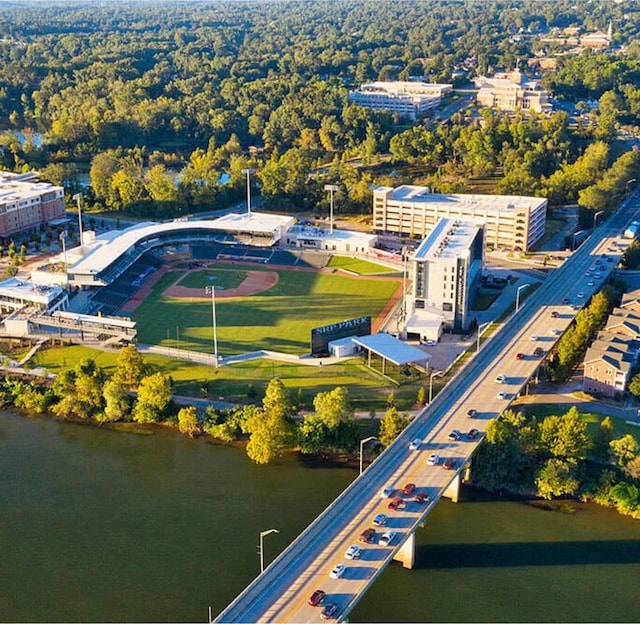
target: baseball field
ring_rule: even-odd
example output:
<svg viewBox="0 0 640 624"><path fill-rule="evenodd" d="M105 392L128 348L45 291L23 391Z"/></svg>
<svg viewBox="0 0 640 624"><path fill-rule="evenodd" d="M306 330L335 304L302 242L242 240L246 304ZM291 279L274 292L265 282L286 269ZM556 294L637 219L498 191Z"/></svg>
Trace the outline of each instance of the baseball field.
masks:
<svg viewBox="0 0 640 624"><path fill-rule="evenodd" d="M138 340L143 343L209 352L213 349L213 310L210 286L215 288L218 352L222 357L264 349L300 355L309 351L310 332L312 328L366 315L372 315L374 331L399 295L401 283L398 277L347 275L335 270L294 270L273 266L216 263L205 269L188 271L183 269L162 272L131 314L138 323Z"/></svg>

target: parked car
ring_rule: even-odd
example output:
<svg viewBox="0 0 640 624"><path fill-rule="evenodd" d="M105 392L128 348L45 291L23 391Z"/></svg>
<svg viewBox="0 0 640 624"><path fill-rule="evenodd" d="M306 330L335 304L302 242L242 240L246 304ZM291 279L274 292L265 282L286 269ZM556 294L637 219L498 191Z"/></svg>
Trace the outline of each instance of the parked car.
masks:
<svg viewBox="0 0 640 624"><path fill-rule="evenodd" d="M474 440L478 437L479 433L479 432L477 429L473 428L472 429L471 428L467 434L467 437L472 440Z"/></svg>
<svg viewBox="0 0 640 624"><path fill-rule="evenodd" d="M436 465L439 463L440 459L439 455L435 453L434 453L430 455L429 456L427 460L427 465Z"/></svg>
<svg viewBox="0 0 640 624"><path fill-rule="evenodd" d="M403 501L400 497L394 497L388 504L388 509L395 511L399 509L402 505Z"/></svg>
<svg viewBox="0 0 640 624"><path fill-rule="evenodd" d="M321 613L321 618L325 620L332 619L336 618L338 611L338 606L333 603L327 603Z"/></svg>
<svg viewBox="0 0 640 624"><path fill-rule="evenodd" d="M461 433L459 430L455 429L448 434L448 440L451 441L456 441L461 437Z"/></svg>
<svg viewBox="0 0 640 624"><path fill-rule="evenodd" d="M346 565L342 563L338 563L331 571L329 575L331 577L329 578L337 579L341 577L344 573L346 569Z"/></svg>
<svg viewBox="0 0 640 624"><path fill-rule="evenodd" d="M444 461L443 465L443 469L447 470L451 470L455 468L457 463L455 458L449 457Z"/></svg>
<svg viewBox="0 0 640 624"><path fill-rule="evenodd" d="M369 528L364 531L360 534L359 541L365 543L371 543L375 541L375 537L376 533L374 528Z"/></svg>
<svg viewBox="0 0 640 624"><path fill-rule="evenodd" d="M313 606L317 606L321 605L325 598L326 594L323 590L317 589L319 590L314 591L310 597L308 601L308 605Z"/></svg>
<svg viewBox="0 0 640 624"><path fill-rule="evenodd" d="M390 545L394 538L395 538L396 534L394 531L387 531L379 538L378 543L379 545L388 546Z"/></svg>
<svg viewBox="0 0 640 624"><path fill-rule="evenodd" d="M420 449L422 442L423 441L419 438L415 438L410 444L409 446L410 450L411 450L415 451Z"/></svg>
<svg viewBox="0 0 640 624"><path fill-rule="evenodd" d="M357 559L360 557L362 551L360 547L357 545L351 545L346 551L344 555L345 558L350 560Z"/></svg>
<svg viewBox="0 0 640 624"><path fill-rule="evenodd" d="M407 483L404 487L402 491L402 493L406 496L410 496L414 491L416 487L414 483Z"/></svg>
<svg viewBox="0 0 640 624"><path fill-rule="evenodd" d="M374 526L378 527L386 525L387 521L387 517L386 514L380 513L375 516L372 522Z"/></svg>

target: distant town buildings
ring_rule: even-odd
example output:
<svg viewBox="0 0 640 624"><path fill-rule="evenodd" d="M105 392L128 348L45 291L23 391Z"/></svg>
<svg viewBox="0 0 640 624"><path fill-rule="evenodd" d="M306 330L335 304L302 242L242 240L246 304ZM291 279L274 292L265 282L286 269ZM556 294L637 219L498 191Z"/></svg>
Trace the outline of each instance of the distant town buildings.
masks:
<svg viewBox="0 0 640 624"><path fill-rule="evenodd" d="M544 235L546 218L547 200L543 198L515 196L451 194L447 195L432 193L428 187L406 185L395 188L381 186L373 191L373 228L378 233L390 232L420 238L426 237L434 228L439 219L446 218L473 220L484 224L484 238L486 245L492 248L527 251Z"/></svg>
<svg viewBox="0 0 640 624"><path fill-rule="evenodd" d="M585 48L598 49L605 49L610 47L612 39L612 25L610 22L607 32L599 31L588 33L581 33L580 27L568 27L561 30L555 29L547 36L542 38L541 42L567 48L572 48L581 49Z"/></svg>
<svg viewBox="0 0 640 624"><path fill-rule="evenodd" d="M529 79L517 69L511 72L497 73L492 77L481 76L474 79L474 84L478 88L477 101L480 105L499 108L506 111L529 110L537 112L548 112L553 109L547 91L540 86L539 82Z"/></svg>
<svg viewBox="0 0 640 624"><path fill-rule="evenodd" d="M8 239L15 235L33 230L44 224L55 225L66 221L65 211L64 188L44 182L38 182L37 173L33 172L21 174L0 171L0 239Z"/></svg>
<svg viewBox="0 0 640 624"><path fill-rule="evenodd" d="M437 106L440 102L443 94L452 90L453 85L447 84L426 83L419 81L406 81L384 82L380 81L361 85L360 90L350 91L348 95L348 100L358 105L375 110L386 110L414 120L420 115Z"/></svg>
<svg viewBox="0 0 640 624"><path fill-rule="evenodd" d="M412 269L412 291L407 300L407 318L405 329L407 335L417 335L420 339L437 340L440 336L443 326L454 331L467 330L470 324L470 305L480 283L484 259L483 225L475 222L449 218L442 218L420 245L411 259Z"/></svg>

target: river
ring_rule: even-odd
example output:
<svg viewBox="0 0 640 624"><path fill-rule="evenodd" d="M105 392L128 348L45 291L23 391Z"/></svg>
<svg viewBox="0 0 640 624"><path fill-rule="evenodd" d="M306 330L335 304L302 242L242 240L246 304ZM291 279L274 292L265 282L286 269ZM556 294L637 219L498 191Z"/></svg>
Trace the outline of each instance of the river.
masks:
<svg viewBox="0 0 640 624"><path fill-rule="evenodd" d="M280 531L264 538L267 562L292 540L356 474L352 469L311 465L292 459L267 467L253 465L239 449L181 437L171 431L158 431L151 435L134 435L0 412L0 621L206 621L209 605L216 615L259 571L258 533L275 527ZM352 614L351 621L638 621L636 580L640 574L640 524L606 510L582 504L574 515L543 511L518 501L497 499L467 491L463 503L440 502L418 535L418 570L406 571L398 564L390 565Z"/></svg>

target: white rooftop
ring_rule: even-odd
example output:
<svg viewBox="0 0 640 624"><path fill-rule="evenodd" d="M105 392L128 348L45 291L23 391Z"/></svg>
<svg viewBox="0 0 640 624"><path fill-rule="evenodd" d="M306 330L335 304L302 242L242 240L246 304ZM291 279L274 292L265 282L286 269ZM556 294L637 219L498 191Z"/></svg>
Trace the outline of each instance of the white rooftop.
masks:
<svg viewBox="0 0 640 624"><path fill-rule="evenodd" d="M4 297L8 299L20 299L26 301L30 301L42 304L47 304L58 296L62 291L62 287L57 285L43 285L15 277L12 277L0 283L0 297Z"/></svg>
<svg viewBox="0 0 640 624"><path fill-rule="evenodd" d="M392 191L391 200L403 202L439 204L443 206L455 204L465 207L473 208L476 212L483 211L494 213L499 212L512 211L519 206L528 206L532 207L544 204L547 200L542 198L527 196L495 195L467 194L444 194L432 193L428 187L412 185L403 185L396 188L386 187L379 187L376 191Z"/></svg>
<svg viewBox="0 0 640 624"><path fill-rule="evenodd" d="M4 171L0 171L0 205L7 204L12 204L19 200L38 198L45 192L58 191L62 192L62 187L55 186L47 182L39 182L35 172L20 174Z"/></svg>
<svg viewBox="0 0 640 624"><path fill-rule="evenodd" d="M448 218L441 218L427 237L422 242L414 254L413 258L422 260L437 259L447 259L451 260L468 255L472 243L480 227L477 223L467 220Z"/></svg>
<svg viewBox="0 0 640 624"><path fill-rule="evenodd" d="M380 333L361 337L352 337L352 341L386 359L397 365L401 365L418 362L424 362L430 360L431 356L420 349L407 344L386 333Z"/></svg>

